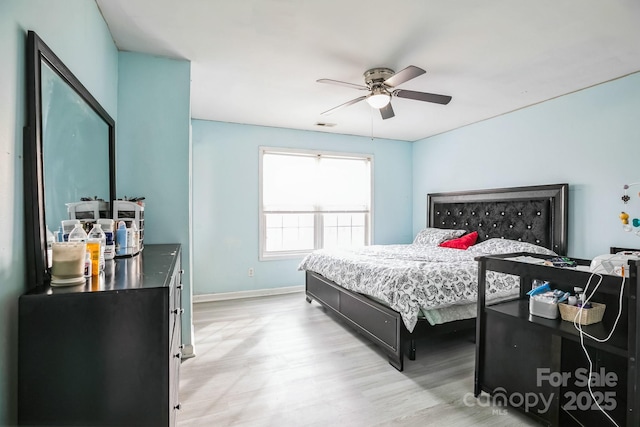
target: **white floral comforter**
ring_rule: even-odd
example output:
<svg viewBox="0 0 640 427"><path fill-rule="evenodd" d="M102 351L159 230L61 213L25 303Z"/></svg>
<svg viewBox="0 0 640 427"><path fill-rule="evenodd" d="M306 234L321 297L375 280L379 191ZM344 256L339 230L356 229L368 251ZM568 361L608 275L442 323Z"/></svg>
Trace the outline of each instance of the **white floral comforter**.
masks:
<svg viewBox="0 0 640 427"><path fill-rule="evenodd" d="M349 250L318 250L305 257L297 269L315 272L347 289L377 298L387 303L391 308L400 313L409 332L414 329L420 310L442 308L460 304L477 303L478 263L473 259L478 256L499 253L524 252L554 254L549 250L530 244L499 239L491 239L465 250L411 244L407 245L377 245ZM487 271L487 301L518 294L519 277Z"/></svg>

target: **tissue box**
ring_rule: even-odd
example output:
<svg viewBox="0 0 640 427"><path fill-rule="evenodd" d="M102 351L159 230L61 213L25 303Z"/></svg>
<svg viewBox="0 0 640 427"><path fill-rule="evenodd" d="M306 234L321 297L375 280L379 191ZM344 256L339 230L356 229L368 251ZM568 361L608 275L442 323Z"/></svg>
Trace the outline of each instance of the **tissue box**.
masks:
<svg viewBox="0 0 640 427"><path fill-rule="evenodd" d="M549 319L557 319L558 315L558 303L550 303L531 297L529 301L529 310L530 314L541 317Z"/></svg>

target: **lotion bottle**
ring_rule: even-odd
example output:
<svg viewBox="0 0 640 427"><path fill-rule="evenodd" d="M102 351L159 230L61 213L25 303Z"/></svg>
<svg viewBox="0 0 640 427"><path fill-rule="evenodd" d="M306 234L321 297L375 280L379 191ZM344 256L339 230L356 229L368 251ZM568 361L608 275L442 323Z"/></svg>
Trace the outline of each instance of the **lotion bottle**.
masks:
<svg viewBox="0 0 640 427"><path fill-rule="evenodd" d="M53 249L52 251L53 244L55 240L54 234L49 230L48 226L46 226L46 231L47 253L47 262L48 268L52 268Z"/></svg>
<svg viewBox="0 0 640 427"><path fill-rule="evenodd" d="M115 256L123 256L127 255L127 230L126 225L124 221L119 221L116 233L116 245Z"/></svg>
<svg viewBox="0 0 640 427"><path fill-rule="evenodd" d="M105 248L104 255L105 260L109 260L114 258L115 254L115 244L114 221L111 219L98 219L97 223L98 222L101 226L106 238L106 244Z"/></svg>
<svg viewBox="0 0 640 427"><path fill-rule="evenodd" d="M92 276L92 261L90 252L87 251L85 254L84 271L84 278L88 278Z"/></svg>

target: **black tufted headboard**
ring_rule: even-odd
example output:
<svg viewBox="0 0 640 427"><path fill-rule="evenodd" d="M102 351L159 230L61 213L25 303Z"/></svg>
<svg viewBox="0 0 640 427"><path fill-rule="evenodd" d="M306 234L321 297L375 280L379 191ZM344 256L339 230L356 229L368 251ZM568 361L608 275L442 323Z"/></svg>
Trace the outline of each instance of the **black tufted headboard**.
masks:
<svg viewBox="0 0 640 427"><path fill-rule="evenodd" d="M478 231L478 241L494 238L503 238L533 243L553 250L560 255L567 255L568 188L568 184L506 188L460 192L428 194L428 210L427 227L462 229L470 231Z"/></svg>

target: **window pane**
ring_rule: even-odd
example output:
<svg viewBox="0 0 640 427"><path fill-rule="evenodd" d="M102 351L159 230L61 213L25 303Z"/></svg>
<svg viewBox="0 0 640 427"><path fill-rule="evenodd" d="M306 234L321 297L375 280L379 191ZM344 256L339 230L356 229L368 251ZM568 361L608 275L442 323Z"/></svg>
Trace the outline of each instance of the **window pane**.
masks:
<svg viewBox="0 0 640 427"><path fill-rule="evenodd" d="M359 226L364 227L365 225L365 215L367 215L363 213L359 213L357 214L353 214L351 215L352 221L352 225L355 226Z"/></svg>
<svg viewBox="0 0 640 427"><path fill-rule="evenodd" d="M308 228L300 228L300 237L299 241L301 242L301 249L314 249L314 230L313 226Z"/></svg>
<svg viewBox="0 0 640 427"><path fill-rule="evenodd" d="M325 248L333 248L337 247L338 243L337 238L337 227L327 227L325 224L323 235L323 241L324 239L323 246Z"/></svg>
<svg viewBox="0 0 640 427"><path fill-rule="evenodd" d="M324 210L344 210L365 209L369 209L370 191L370 164L369 160L350 159L328 158L321 158L318 174L319 183L317 204L318 202Z"/></svg>
<svg viewBox="0 0 640 427"><path fill-rule="evenodd" d="M364 218L365 214L357 213L352 214L323 214L324 220L323 235L325 248L344 247L355 247L364 246L366 242L365 236L366 236L365 222Z"/></svg>
<svg viewBox="0 0 640 427"><path fill-rule="evenodd" d="M354 227L352 230L352 246L357 247L365 246L365 228L363 227Z"/></svg>
<svg viewBox="0 0 640 427"><path fill-rule="evenodd" d="M334 227L338 225L337 219L338 215L336 214L324 214L323 217L323 222L325 227Z"/></svg>
<svg viewBox="0 0 640 427"><path fill-rule="evenodd" d="M350 227L351 225L351 221L352 215L350 214L339 214L337 220L338 218L338 226L343 227Z"/></svg>
<svg viewBox="0 0 640 427"><path fill-rule="evenodd" d="M266 229L266 242L265 246L267 251L277 251L282 250L282 229L278 228Z"/></svg>
<svg viewBox="0 0 640 427"><path fill-rule="evenodd" d="M286 215L282 215L283 219L282 226L285 228L298 228L299 224L299 215L296 215L288 214Z"/></svg>
<svg viewBox="0 0 640 427"><path fill-rule="evenodd" d="M267 228L276 227L281 227L282 225L282 215L276 214L269 214L267 215L266 216L266 224Z"/></svg>
<svg viewBox="0 0 640 427"><path fill-rule="evenodd" d="M315 215L311 214L308 214L304 215L299 215L300 227L311 228L313 231Z"/></svg>
<svg viewBox="0 0 640 427"><path fill-rule="evenodd" d="M313 210L314 200L314 188L316 164L316 157L270 154L263 154L263 205L266 210Z"/></svg>
<svg viewBox="0 0 640 427"><path fill-rule="evenodd" d="M266 214L266 242L265 247L268 252L277 251L310 250L314 249L314 231L313 220L314 214Z"/></svg>
<svg viewBox="0 0 640 427"><path fill-rule="evenodd" d="M351 246L351 228L349 227L338 227L338 246L341 247L347 247Z"/></svg>

